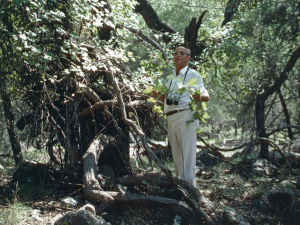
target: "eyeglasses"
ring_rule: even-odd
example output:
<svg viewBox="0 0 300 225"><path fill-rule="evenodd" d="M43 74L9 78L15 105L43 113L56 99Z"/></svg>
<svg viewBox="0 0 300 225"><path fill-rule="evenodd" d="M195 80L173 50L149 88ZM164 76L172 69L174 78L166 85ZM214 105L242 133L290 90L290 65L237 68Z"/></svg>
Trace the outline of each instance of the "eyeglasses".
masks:
<svg viewBox="0 0 300 225"><path fill-rule="evenodd" d="M183 51L178 51L174 52L174 55L186 55L184 54L189 55Z"/></svg>
<svg viewBox="0 0 300 225"><path fill-rule="evenodd" d="M183 51L177 51L173 53L175 54L173 55L183 55L187 54Z"/></svg>

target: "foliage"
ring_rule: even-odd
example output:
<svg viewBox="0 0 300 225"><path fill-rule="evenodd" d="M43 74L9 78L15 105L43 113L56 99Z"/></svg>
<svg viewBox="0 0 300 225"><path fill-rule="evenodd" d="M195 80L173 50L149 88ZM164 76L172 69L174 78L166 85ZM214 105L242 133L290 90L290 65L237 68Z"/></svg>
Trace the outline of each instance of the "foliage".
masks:
<svg viewBox="0 0 300 225"><path fill-rule="evenodd" d="M164 43L162 32L148 29L141 17L133 12L137 1L112 1L109 6L103 1L88 0L84 1L71 0L65 1L16 0L14 1L1 1L0 10L0 53L1 85L8 92L12 94L14 103L19 99L28 105L21 109L18 119L27 114L32 113L36 115L35 125L27 126L23 134L24 140L30 136L45 141L51 139L61 142L62 136L52 134L60 127L75 128L67 136L79 132L80 123L76 114L65 114L65 112L78 111L85 109L94 102L86 101L85 88L89 87L97 92L105 100L109 99L106 94L113 91L105 75L105 71L117 71L126 90L124 93L135 92L134 99L145 99L144 93L148 94L154 89L166 94L164 74L170 75L173 67L172 54L174 47L183 43L185 29L193 16L198 18L204 10L208 10L198 33L198 43L206 44L204 51L189 64L200 72L212 99L207 105L190 105L203 118L209 116L208 123L201 126L214 127L226 120L235 121L246 130L253 130L255 96L261 91L264 86L270 85L283 69L291 53L299 41L299 6L296 0L287 2L274 1L242 1L238 10L231 22L221 27L223 16L227 1L195 1L191 0L181 1L150 1L160 18L174 27L179 32L168 36L172 39L168 44ZM299 83L296 70L292 70L282 91L292 117L292 123L299 123ZM281 111L281 106L275 97L266 101L270 112L266 114L268 130L285 125L285 119ZM131 32L129 28L137 29L160 45L167 55L168 63L164 59L162 52ZM79 85L75 91L57 83L68 77L74 79ZM79 137L75 142L80 147L83 142ZM60 116L67 122L56 122ZM89 51L91 46L96 49L97 53ZM71 125L70 118L76 118ZM156 111L162 111L156 106ZM51 117L56 121L51 123Z"/></svg>
<svg viewBox="0 0 300 225"><path fill-rule="evenodd" d="M21 223L23 214L30 209L27 207L19 201L18 190L19 192L18 186L17 188L13 194L13 198L11 202L8 199L4 198L7 200L8 204L8 209L4 210L5 211L0 212L0 220L1 224L14 225L22 224Z"/></svg>

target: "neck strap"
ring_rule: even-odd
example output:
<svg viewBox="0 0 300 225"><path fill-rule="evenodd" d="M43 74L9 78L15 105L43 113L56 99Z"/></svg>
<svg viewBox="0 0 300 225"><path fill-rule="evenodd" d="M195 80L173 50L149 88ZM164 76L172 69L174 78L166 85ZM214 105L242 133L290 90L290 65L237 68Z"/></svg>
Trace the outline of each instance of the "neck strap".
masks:
<svg viewBox="0 0 300 225"><path fill-rule="evenodd" d="M185 73L183 83L184 84L186 78L187 72L188 74L189 67L188 67ZM173 79L172 78L170 85L169 84L169 88L167 96L168 98L170 90L172 83ZM180 93L178 101L179 102L181 95Z"/></svg>

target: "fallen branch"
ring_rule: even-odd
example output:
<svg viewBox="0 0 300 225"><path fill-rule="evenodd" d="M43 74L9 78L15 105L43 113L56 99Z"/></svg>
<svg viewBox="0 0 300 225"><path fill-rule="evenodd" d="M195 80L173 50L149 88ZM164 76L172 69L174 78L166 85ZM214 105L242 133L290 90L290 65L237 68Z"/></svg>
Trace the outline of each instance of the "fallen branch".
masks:
<svg viewBox="0 0 300 225"><path fill-rule="evenodd" d="M97 179L98 174L97 169L97 163L101 154L106 146L115 139L112 136L98 135L91 143L83 157L83 177L84 189L85 197L89 200L95 202L101 203L100 207L103 210L108 206L114 202L114 199L102 189Z"/></svg>
<svg viewBox="0 0 300 225"><path fill-rule="evenodd" d="M206 214L200 207L200 206L213 211L213 209L206 200L205 201L198 189L186 181L175 176L173 176L174 181L177 185L176 189L184 196L186 201L191 204L197 215L198 219L201 218L205 224L214 224L210 217L206 215ZM162 174L154 172L149 173L141 174L134 174L129 176L113 179L109 179L105 181L104 187L108 187L114 184L119 184L130 187L148 184L155 186L171 188L172 187L168 181L167 177Z"/></svg>

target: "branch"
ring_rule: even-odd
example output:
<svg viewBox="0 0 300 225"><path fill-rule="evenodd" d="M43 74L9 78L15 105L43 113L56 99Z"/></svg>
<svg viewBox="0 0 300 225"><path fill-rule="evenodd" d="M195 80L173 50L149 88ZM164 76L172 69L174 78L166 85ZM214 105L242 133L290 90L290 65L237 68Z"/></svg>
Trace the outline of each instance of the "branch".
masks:
<svg viewBox="0 0 300 225"><path fill-rule="evenodd" d="M197 138L201 140L205 145L205 146L209 148L213 151L216 152L220 151L227 152L237 150L243 147L247 146L251 144L257 145L261 143L259 142L268 142L275 150L279 151L283 158L284 156L281 151L279 146L274 142L266 138L261 138L261 137L251 140L250 142L244 143L238 146L231 148L218 147L213 144L211 145L205 142L201 137L197 136ZM225 159L224 156L223 157L219 157ZM200 146L201 148L203 147L201 146Z"/></svg>
<svg viewBox="0 0 300 225"><path fill-rule="evenodd" d="M111 136L97 135L91 143L83 157L83 174L84 192L86 198L95 202L102 202L100 208L104 209L106 207L114 202L114 198L107 193L103 191L97 179L98 174L97 170L97 166L99 158L104 149L110 142L115 140Z"/></svg>
<svg viewBox="0 0 300 225"><path fill-rule="evenodd" d="M139 4L135 7L136 12L140 13L144 19L149 28L159 31L163 32L176 33L176 31L173 27L166 23L160 20L156 12L147 0L136 0Z"/></svg>
<svg viewBox="0 0 300 225"><path fill-rule="evenodd" d="M228 0L226 10L225 8L224 19L221 26L223 26L227 24L229 22L231 22L234 15L237 11L240 3L240 0Z"/></svg>
<svg viewBox="0 0 300 225"><path fill-rule="evenodd" d="M184 45L191 50L191 57L198 56L202 52L205 47L203 44L199 43L197 44L198 35L198 31L202 22L204 16L208 11L209 10L205 10L199 17L197 22L195 17L193 17L188 27L185 28L184 41Z"/></svg>
<svg viewBox="0 0 300 225"><path fill-rule="evenodd" d="M115 106L118 106L118 101L114 100L106 100L108 101L104 101L98 102L88 108L87 108L79 113L79 117L83 117L87 116L93 112L93 111L105 108L106 107L111 108ZM155 103L151 103L146 101L140 100L135 100L137 101L133 101L128 104L125 104L125 109L128 111L132 112L136 109L140 107L148 108L152 106Z"/></svg>
<svg viewBox="0 0 300 225"><path fill-rule="evenodd" d="M74 79L69 75L65 75L64 77L59 80L53 79L55 84L58 85L65 87L71 88L74 92L77 92L79 90L83 90L86 95L95 102L101 102L101 100L97 93L92 90L91 88L84 84L80 84Z"/></svg>
<svg viewBox="0 0 300 225"><path fill-rule="evenodd" d="M136 134L138 134L140 137L144 147L147 152L149 157L151 157L154 161L154 162L158 164L162 170L166 175L168 177L169 181L172 185L173 186L175 185L173 180L171 171L161 162L149 147L147 143L146 137L145 135L135 123L131 120L127 118L125 107L119 86L117 81L114 77L112 72L108 72L107 74L112 83L117 95L120 113L121 113L124 123L132 128Z"/></svg>
<svg viewBox="0 0 300 225"><path fill-rule="evenodd" d="M194 224L197 222L195 218L195 215L193 209L188 206L187 204L182 201L180 201L168 198L156 196L146 195L147 196L140 195L124 194L118 193L113 193L112 196L115 200L116 202L130 204L136 205L137 204L145 206L145 205L157 207L164 207L169 209L177 214L181 214L183 217L187 219L189 224Z"/></svg>
<svg viewBox="0 0 300 225"><path fill-rule="evenodd" d="M132 28L126 27L127 29L133 33L137 34L139 36L145 41L147 42L157 49L159 49L162 53L164 60L165 58L166 65L166 69L164 74L164 78L166 78L167 74L167 69L169 65L169 62L168 57L166 53L160 45L155 41L151 39L145 35L143 34L141 30L139 30Z"/></svg>
<svg viewBox="0 0 300 225"><path fill-rule="evenodd" d="M300 129L300 126L296 125L288 125L284 126L280 128L274 130L267 134L266 137L268 137L274 134L275 133L285 129L293 128Z"/></svg>
<svg viewBox="0 0 300 225"><path fill-rule="evenodd" d="M284 83L287 78L289 73L293 68L296 62L300 57L300 47L297 48L292 54L283 71L281 72L279 77L275 80L273 85L270 86L265 88L265 99L267 99L267 97L271 95L275 92L279 90L280 90L281 85Z"/></svg>
<svg viewBox="0 0 300 225"><path fill-rule="evenodd" d="M205 224L214 224L213 222L199 206L205 207L210 210L214 210L207 203L203 198L197 188L192 185L186 181L177 177L173 177L174 181L179 185L176 189L184 196L186 201L190 203L197 214L197 218L199 219L197 225L199 222L201 217L204 223ZM162 187L160 186L171 188L169 181L168 183L168 178L164 175L154 172L152 173L140 174L136 174L111 180L107 180L104 186L109 187L113 183L120 184L126 186L136 186L143 185L147 184ZM178 213L181 214L181 212Z"/></svg>

